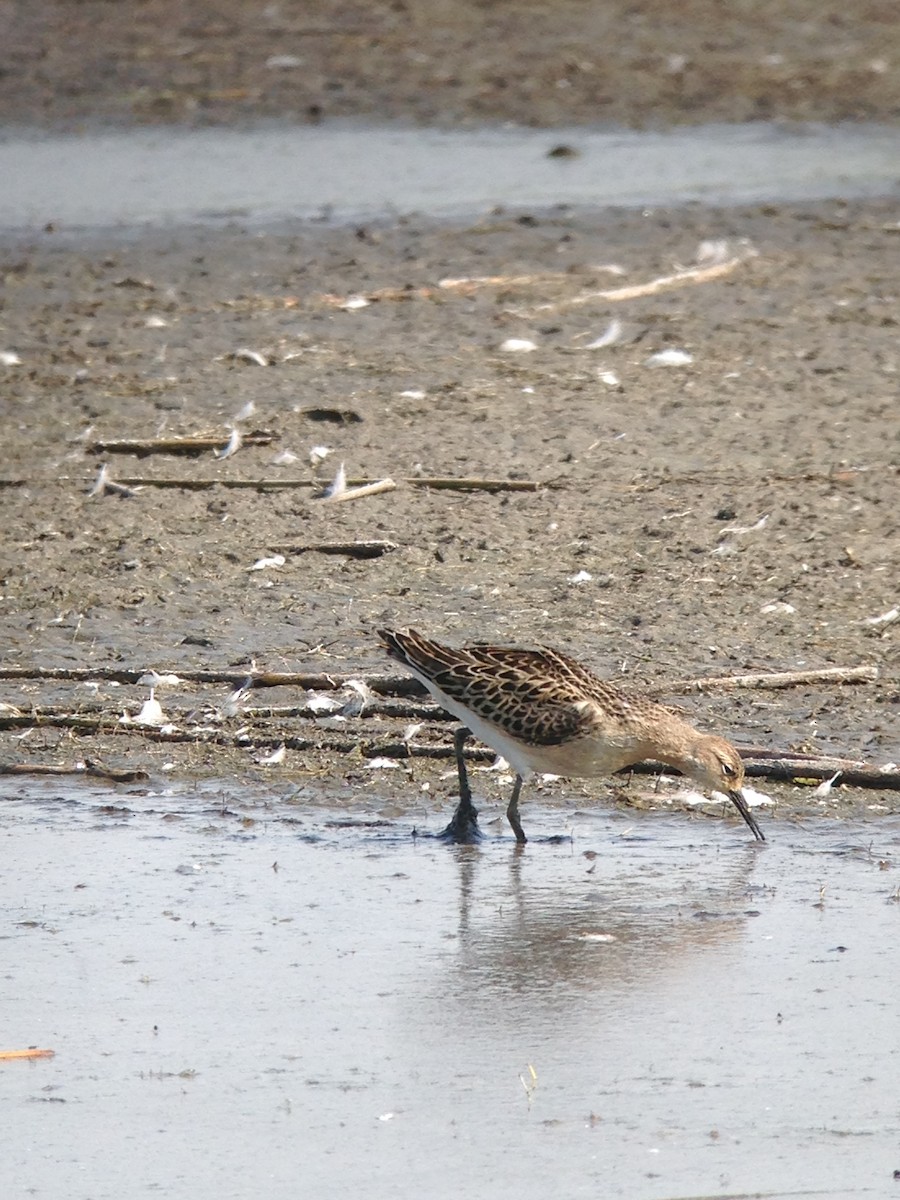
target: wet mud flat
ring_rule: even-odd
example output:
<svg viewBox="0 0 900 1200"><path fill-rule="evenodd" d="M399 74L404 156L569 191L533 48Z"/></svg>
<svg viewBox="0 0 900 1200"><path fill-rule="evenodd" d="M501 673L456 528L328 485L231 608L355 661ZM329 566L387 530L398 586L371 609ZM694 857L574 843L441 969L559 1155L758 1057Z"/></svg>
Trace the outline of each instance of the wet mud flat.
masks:
<svg viewBox="0 0 900 1200"><path fill-rule="evenodd" d="M373 1199L399 1186L438 1195L546 1196L548 1191L656 1200L688 1196L889 1196L897 1163L895 972L891 953L898 916L899 821L784 821L762 847L736 826L586 809L567 818L568 838L554 842L560 815L535 806L528 849L495 837L476 847L448 847L355 804L312 810L283 785L121 784L114 807L96 782L2 780L5 1045L52 1050L51 1058L4 1063L0 1076L8 1139L0 1174L7 1195L85 1195L99 1199L163 1190L238 1198L255 1188L275 1197L296 1196L298 1185L329 1197L346 1188Z"/></svg>
<svg viewBox="0 0 900 1200"><path fill-rule="evenodd" d="M627 687L650 688L745 748L810 754L878 767L899 761L896 575L896 211L890 200L699 210L497 212L454 224L407 217L344 228L306 223L270 229L183 230L8 239L4 249L4 574L0 611L4 642L3 762L64 765L95 757L122 768L219 775L228 770L342 778L389 747L449 748L450 730L399 683L348 732L340 728L353 677L375 686L390 672L372 631L380 625L417 625L437 637L558 645ZM675 681L834 669L863 673L854 683L801 682L790 688L675 690ZM839 777L825 807L877 813L896 810L896 792L842 788ZM397 486L343 503L321 499L342 463L350 484L391 481ZM444 759L415 759L441 810L453 796ZM188 680L156 688L164 719L141 723L148 668ZM254 688L229 706L234 689L287 671L294 684ZM317 713L307 706L324 690L341 704ZM285 745L279 762L257 763Z"/></svg>

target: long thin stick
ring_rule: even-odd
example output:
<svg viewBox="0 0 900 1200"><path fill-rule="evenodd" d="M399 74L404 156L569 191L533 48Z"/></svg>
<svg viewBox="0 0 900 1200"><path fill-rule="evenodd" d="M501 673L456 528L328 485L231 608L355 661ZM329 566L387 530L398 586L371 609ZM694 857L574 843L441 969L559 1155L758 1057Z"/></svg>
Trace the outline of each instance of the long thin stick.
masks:
<svg viewBox="0 0 900 1200"><path fill-rule="evenodd" d="M654 295L690 284L703 283L726 276L748 259L744 257L736 257L707 266L697 266L660 277L642 284L585 293L558 301L539 305L530 311L537 313L579 307L596 301L619 302Z"/></svg>
<svg viewBox="0 0 900 1200"><path fill-rule="evenodd" d="M758 673L730 676L701 678L682 680L652 689L654 694L667 693L701 692L712 688L731 689L744 688L777 689L806 684L825 683L849 683L872 682L879 678L879 669L874 666L859 666L855 667L841 667L774 673Z"/></svg>
<svg viewBox="0 0 900 1200"><path fill-rule="evenodd" d="M122 439L96 440L88 444L86 448L90 452L99 453L148 455L155 454L181 454L194 455L221 448L229 441L228 434L215 435L205 434L141 439ZM268 445L276 440L276 434L268 432L257 432L243 435L243 445Z"/></svg>
<svg viewBox="0 0 900 1200"><path fill-rule="evenodd" d="M379 494L396 489L397 485L393 479L385 478L372 483L362 485L357 487L345 488L331 495L327 494L320 499L324 503L336 503L350 501Z"/></svg>
<svg viewBox="0 0 900 1200"><path fill-rule="evenodd" d="M269 548L280 554L290 554L319 553L333 555L343 555L359 559L375 558L399 549L398 543L387 540L371 540L367 541L339 542L324 542L304 544L274 545Z"/></svg>

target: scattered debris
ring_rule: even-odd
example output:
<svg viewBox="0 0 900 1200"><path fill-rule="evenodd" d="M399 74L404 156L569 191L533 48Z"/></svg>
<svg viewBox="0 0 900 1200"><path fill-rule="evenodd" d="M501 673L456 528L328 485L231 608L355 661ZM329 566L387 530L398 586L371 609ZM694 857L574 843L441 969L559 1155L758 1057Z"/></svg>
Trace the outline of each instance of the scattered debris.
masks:
<svg viewBox="0 0 900 1200"><path fill-rule="evenodd" d="M215 361L231 361L242 362L263 367L271 365L272 361L271 359L256 351L249 348L243 347L215 359Z"/></svg>
<svg viewBox="0 0 900 1200"><path fill-rule="evenodd" d="M378 494L395 489L397 485L394 480L387 478L375 482L348 488L344 466L343 462L339 468L332 483L327 487L319 498L324 502L341 502L353 500Z"/></svg>
<svg viewBox="0 0 900 1200"><path fill-rule="evenodd" d="M529 339L523 338L507 338L499 347L500 352L519 353L526 353L536 351L538 348L537 343Z"/></svg>
<svg viewBox="0 0 900 1200"><path fill-rule="evenodd" d="M298 415L304 416L309 420L342 424L347 423L358 423L363 420L362 416L353 409L321 406L306 406L295 409Z"/></svg>
<svg viewBox="0 0 900 1200"><path fill-rule="evenodd" d="M185 681L176 674L172 673L159 674L154 670L149 670L140 676L136 683L155 689L164 686L176 687L182 685Z"/></svg>
<svg viewBox="0 0 900 1200"><path fill-rule="evenodd" d="M900 607L895 607L880 615L866 619L861 623L871 626L882 626L894 623L900 618Z"/></svg>
<svg viewBox="0 0 900 1200"><path fill-rule="evenodd" d="M816 798L823 799L828 797L835 783L842 773L839 769L830 779L825 780L817 786L812 794Z"/></svg>
<svg viewBox="0 0 900 1200"><path fill-rule="evenodd" d="M243 436L236 425L232 427L230 436L226 445L222 448L214 449L213 454L221 460L225 460L238 452L243 444Z"/></svg>
<svg viewBox="0 0 900 1200"><path fill-rule="evenodd" d="M126 711L119 719L119 724L126 726L140 726L161 727L167 722L160 704L155 698L154 688L150 687L150 697L145 701L137 715L133 716Z"/></svg>
<svg viewBox="0 0 900 1200"><path fill-rule="evenodd" d="M280 567L285 565L286 560L284 556L279 554L269 557L265 557L258 560L251 566L247 568L248 572L260 571L276 567Z"/></svg>
<svg viewBox="0 0 900 1200"><path fill-rule="evenodd" d="M137 439L96 440L86 446L86 451L94 453L125 454L134 454L142 457L154 454L176 454L199 455L222 448L223 439L221 434L199 434L193 435ZM276 434L266 431L255 431L251 433L242 435L244 445L267 445L276 440Z"/></svg>
<svg viewBox="0 0 900 1200"><path fill-rule="evenodd" d="M262 766L274 766L283 764L286 757L286 745L283 743L268 755L257 757L255 761Z"/></svg>
<svg viewBox="0 0 900 1200"><path fill-rule="evenodd" d="M653 689L654 694L672 694L696 691L704 691L710 688L752 688L773 689L818 683L865 683L877 681L879 674L878 668L873 666L827 668L773 673L757 673L676 681L667 685L662 689Z"/></svg>
<svg viewBox="0 0 900 1200"><path fill-rule="evenodd" d="M397 543L386 540L371 540L367 541L339 542L324 542L283 546L277 548L285 554L319 553L344 556L360 559L376 558L400 548Z"/></svg>
<svg viewBox="0 0 900 1200"><path fill-rule="evenodd" d="M693 356L689 353L680 349L668 348L650 355L645 361L645 365L650 367L663 366L682 366L692 364Z"/></svg>
<svg viewBox="0 0 900 1200"><path fill-rule="evenodd" d="M594 350L608 347L620 340L623 329L622 321L614 318L609 324L603 334L583 348L587 350Z"/></svg>
<svg viewBox="0 0 900 1200"><path fill-rule="evenodd" d="M22 360L18 354L14 351L4 350L0 352L0 365L7 367L22 365Z"/></svg>
<svg viewBox="0 0 900 1200"><path fill-rule="evenodd" d="M101 464L95 481L88 493L89 497L101 497L108 494L117 495L124 498L132 497L141 489L117 482L112 479L107 464Z"/></svg>

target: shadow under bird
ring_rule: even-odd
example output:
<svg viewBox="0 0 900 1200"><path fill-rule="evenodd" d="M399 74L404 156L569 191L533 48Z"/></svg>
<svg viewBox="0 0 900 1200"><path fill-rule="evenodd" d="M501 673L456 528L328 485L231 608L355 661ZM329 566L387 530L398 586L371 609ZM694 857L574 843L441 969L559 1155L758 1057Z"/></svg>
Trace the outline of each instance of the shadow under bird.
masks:
<svg viewBox="0 0 900 1200"><path fill-rule="evenodd" d="M468 841L480 835L463 755L465 741L473 735L509 762L517 774L506 814L519 844L527 841L519 816L518 802L523 780L536 773L550 773L568 777L590 777L611 774L647 759L663 763L696 780L703 788L727 794L758 842L766 840L741 791L744 769L738 750L725 739L700 732L672 711L647 699L628 695L563 653L547 648L519 649L477 644L451 649L412 630L379 629L378 634L387 653L417 677L444 709L464 723L454 738L461 799L446 834L455 840Z"/></svg>

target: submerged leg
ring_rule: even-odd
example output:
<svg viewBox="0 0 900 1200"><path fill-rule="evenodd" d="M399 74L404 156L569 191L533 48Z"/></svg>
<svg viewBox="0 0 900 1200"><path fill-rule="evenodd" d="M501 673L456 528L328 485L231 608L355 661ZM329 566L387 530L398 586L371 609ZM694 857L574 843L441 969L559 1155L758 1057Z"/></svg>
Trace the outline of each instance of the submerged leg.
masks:
<svg viewBox="0 0 900 1200"><path fill-rule="evenodd" d="M456 732L454 739L454 747L457 764L459 783L459 802L453 817L441 836L445 839L463 843L475 841L481 837L481 831L477 824L477 811L473 804L463 753L465 743L471 735L471 731L465 727L460 727Z"/></svg>
<svg viewBox="0 0 900 1200"><path fill-rule="evenodd" d="M517 774L507 812L507 817L516 837L517 844L525 844L527 840L519 819L518 802L523 781L521 776Z"/></svg>

